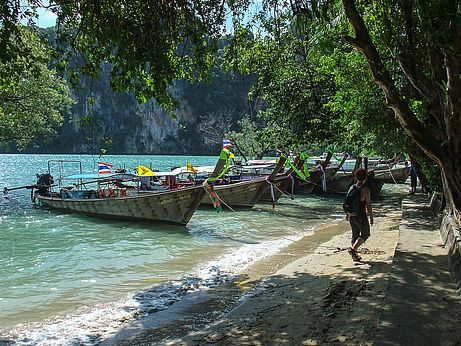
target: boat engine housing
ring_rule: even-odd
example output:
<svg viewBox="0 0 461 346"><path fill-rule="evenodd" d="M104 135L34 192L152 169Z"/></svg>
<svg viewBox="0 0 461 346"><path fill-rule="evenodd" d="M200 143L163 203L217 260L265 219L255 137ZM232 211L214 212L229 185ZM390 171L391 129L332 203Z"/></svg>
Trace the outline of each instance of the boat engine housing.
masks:
<svg viewBox="0 0 461 346"><path fill-rule="evenodd" d="M45 174L37 174L37 179L36 186L38 194L46 196L50 196L50 189L51 187L54 183L53 177L52 175L48 173L43 173Z"/></svg>

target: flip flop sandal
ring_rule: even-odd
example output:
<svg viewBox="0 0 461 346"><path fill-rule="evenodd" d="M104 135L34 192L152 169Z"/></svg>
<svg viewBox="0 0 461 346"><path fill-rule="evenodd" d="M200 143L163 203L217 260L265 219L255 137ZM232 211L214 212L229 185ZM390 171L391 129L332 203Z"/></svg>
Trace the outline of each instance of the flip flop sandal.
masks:
<svg viewBox="0 0 461 346"><path fill-rule="evenodd" d="M358 262L361 261L362 258L358 255L356 251L352 249L349 249L348 252L351 256L354 262Z"/></svg>

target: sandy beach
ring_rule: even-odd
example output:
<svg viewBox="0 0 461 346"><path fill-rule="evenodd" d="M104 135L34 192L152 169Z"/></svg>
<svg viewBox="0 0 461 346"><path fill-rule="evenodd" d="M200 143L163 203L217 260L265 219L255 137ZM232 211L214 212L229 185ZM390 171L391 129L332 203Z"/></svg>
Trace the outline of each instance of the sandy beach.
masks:
<svg viewBox="0 0 461 346"><path fill-rule="evenodd" d="M344 232L321 244L313 252L290 263L266 278L258 284L257 293L229 313L225 318L204 331L185 337L181 340L171 340L168 345L218 343L222 345L266 344L309 345L342 342L349 344L365 345L372 344L379 317L380 307L384 299L392 257L398 237L398 214L394 217L379 218L373 229L373 236L362 249L363 263L357 264L353 263L347 251L342 250L349 242L348 224L344 223L338 225Z"/></svg>
<svg viewBox="0 0 461 346"><path fill-rule="evenodd" d="M277 254L257 263L235 281L208 291L195 293L163 312L142 318L119 331L116 336L105 341L103 345L134 345L155 344L178 345L282 345L310 345L340 343L351 345L371 345L377 328L380 311L385 295L394 252L398 239L398 230L402 213L399 207L390 206L383 210L375 210L375 223L372 227L372 236L361 249L362 262L354 263L346 250L350 243L350 232L349 223L342 221L322 227L313 235L293 244Z"/></svg>

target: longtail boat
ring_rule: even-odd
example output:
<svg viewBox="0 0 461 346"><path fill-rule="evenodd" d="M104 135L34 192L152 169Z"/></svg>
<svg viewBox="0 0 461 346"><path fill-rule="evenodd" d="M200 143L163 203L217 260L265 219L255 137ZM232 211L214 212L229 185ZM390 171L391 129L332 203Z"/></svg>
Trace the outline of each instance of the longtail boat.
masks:
<svg viewBox="0 0 461 346"><path fill-rule="evenodd" d="M260 199L260 201L273 203L277 202L283 193L287 193L293 196L298 183L298 180L295 178L293 166L295 167L299 167L303 165L304 161L298 155L295 159L292 166L285 172L279 173L269 182L269 186Z"/></svg>
<svg viewBox="0 0 461 346"><path fill-rule="evenodd" d="M380 181L384 183L399 184L404 184L407 179L409 175L409 167L406 165L394 165L393 167L383 166L377 166L373 168L375 178Z"/></svg>
<svg viewBox="0 0 461 346"><path fill-rule="evenodd" d="M284 192L288 193L293 199L293 195L300 194L309 194L313 192L316 187L322 185L322 179L328 179L335 174L339 167L332 168L326 166L331 157L330 153L325 160L314 167L309 168L309 174L307 179L303 179L299 177L291 166L287 172L276 176L272 185L271 186L271 191L267 191L260 200L269 201L273 200L277 201ZM298 156L294 161L293 166L300 170L302 175L305 171L302 169L305 159Z"/></svg>
<svg viewBox="0 0 461 346"><path fill-rule="evenodd" d="M215 185L213 189L223 204L232 207L242 207L251 208L259 201L261 196L267 188L267 184L266 178L262 177L253 179L245 180L224 185ZM204 195L201 205L211 206L213 203L209 195Z"/></svg>
<svg viewBox="0 0 461 346"><path fill-rule="evenodd" d="M311 170L311 180L314 184L314 190L321 193L325 192L329 192L332 188L332 183L334 180L334 178L341 168L346 161L348 156L346 154L338 165L330 165L330 161L332 157L333 153L329 151L324 161L320 162L315 168Z"/></svg>
<svg viewBox="0 0 461 346"><path fill-rule="evenodd" d="M337 172L328 185L328 192L335 194L346 194L351 186L354 184L354 175L350 172ZM384 184L383 182L377 179L373 175L374 173L372 169L368 171L369 176L367 179L366 187L367 185L370 189L371 193L374 196L379 194Z"/></svg>
<svg viewBox="0 0 461 346"><path fill-rule="evenodd" d="M388 160L377 160L373 159L363 158L364 162L364 167L366 167L368 171L374 171L374 177L378 180L384 183L397 184L404 184L407 179L409 175L409 168L408 164L401 162L401 156L396 156L396 158ZM355 159L353 160L346 160L342 170L351 174L354 170L353 168L355 164Z"/></svg>
<svg viewBox="0 0 461 346"><path fill-rule="evenodd" d="M354 169L351 171L339 170L330 180L327 185L327 192L335 194L346 194L355 181L353 172L362 165L362 158L358 157L355 161ZM380 180L376 179L374 170L368 170L368 176L366 186L370 187L371 194L374 196L380 193L384 183Z"/></svg>
<svg viewBox="0 0 461 346"><path fill-rule="evenodd" d="M198 207L205 192L202 187L190 187L181 189L152 192L144 192L135 190L134 194L120 195L117 193L111 196L103 197L101 196L93 198L86 194L83 195L74 193L77 191L68 190L65 195L58 195L52 194L49 196L37 194L36 197L42 204L53 208L76 212L94 216L118 219L126 219L163 222L183 225L187 224Z"/></svg>
<svg viewBox="0 0 461 346"><path fill-rule="evenodd" d="M283 194L291 189L292 184L294 184L294 180L290 169L286 173L280 174L275 177L272 181L268 182L269 184L260 199L260 201L265 202L277 202Z"/></svg>
<svg viewBox="0 0 461 346"><path fill-rule="evenodd" d="M273 169L270 175L264 176L258 176L254 177L250 176L240 176L238 181L236 176L231 177L228 181L217 182L213 187L214 192L223 204L232 207L242 207L251 208L259 201L268 188L269 184L276 178L278 172L283 168L286 158L281 157ZM215 205L210 195L208 194L203 197L202 205Z"/></svg>
<svg viewBox="0 0 461 346"><path fill-rule="evenodd" d="M37 190L32 194L34 202L51 208L105 218L116 219L126 219L186 225L199 206L205 192L203 186L195 186L164 190L152 191L143 191L139 185L139 177L131 174L83 174L80 161L51 160L48 164L48 174L37 175L38 179L37 184L25 187ZM68 162L78 162L80 166L80 173L59 178L58 183L54 183L50 168L50 162L57 162L62 165ZM78 182L69 187L64 187L71 181Z"/></svg>

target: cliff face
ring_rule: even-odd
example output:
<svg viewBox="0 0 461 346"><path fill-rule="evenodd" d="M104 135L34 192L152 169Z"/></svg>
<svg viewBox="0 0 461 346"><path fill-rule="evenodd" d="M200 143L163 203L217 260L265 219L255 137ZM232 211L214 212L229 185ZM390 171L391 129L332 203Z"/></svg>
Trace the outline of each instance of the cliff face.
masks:
<svg viewBox="0 0 461 346"><path fill-rule="evenodd" d="M248 104L247 95L254 77L216 73L210 82L192 85L182 81L175 84L172 91L181 104L175 112L175 120L152 99L144 104L138 104L133 94L115 93L110 88L108 71L104 71L98 81L82 77L80 90L73 90L73 96L76 102L69 117L65 122L56 139L45 143L35 143L34 149L29 150L37 152L98 153L105 148L108 153L157 154L203 154L220 149L223 133L235 128L238 120L248 112Z"/></svg>
<svg viewBox="0 0 461 346"><path fill-rule="evenodd" d="M137 152L150 153L176 153L180 154L187 153L186 149L179 139L180 124L188 121L191 125L198 120L192 113L187 104L183 102L179 110L176 111L177 119L174 119L169 115L153 101L151 100L140 106L139 105L137 118L138 122L136 127L132 131L133 135L125 138L123 146L126 152L133 153Z"/></svg>
<svg viewBox="0 0 461 346"><path fill-rule="evenodd" d="M55 138L40 138L23 151L34 153L100 153L104 150L107 154L182 154L201 155L218 153L222 145L222 139L225 133L232 130L238 130L237 122L246 114L250 113L251 104L248 99L248 93L251 86L257 79L253 76L245 76L228 73L223 73L217 66L212 72L209 83L190 84L183 80L177 82L171 87L171 91L180 105L175 111L175 119L152 100L140 105L132 94L113 92L110 85L111 65L107 64L102 67L99 79L93 79L80 75L80 87L71 90L75 103ZM55 28L48 28L40 30L51 45L57 45ZM4 143L0 149L4 152L19 152L13 143ZM68 61L72 69L82 65L81 56L77 56ZM58 62L52 60L49 68L55 68ZM227 39L223 38L223 46Z"/></svg>
<svg viewBox="0 0 461 346"><path fill-rule="evenodd" d="M256 77L223 73L217 66L212 72L209 83L188 84L185 80L177 81L171 88L171 92L180 103L179 108L175 110L175 119L163 109L152 99L144 104L139 105L133 94L113 92L110 85L111 65L105 64L98 79L80 76L80 88L71 90L75 103L55 138L44 138L36 141L27 148L26 152L47 153L100 153L103 149L109 154L183 154L200 155L217 153L222 146L223 135L230 130L238 130L237 123L249 110L252 106L248 100L248 93L252 84L256 82ZM55 28L48 28L41 31L52 45L57 45ZM75 68L82 64L81 57L75 57L68 63ZM0 149L6 152L16 152L13 144ZM51 61L50 68L56 67L56 61Z"/></svg>

